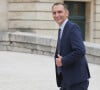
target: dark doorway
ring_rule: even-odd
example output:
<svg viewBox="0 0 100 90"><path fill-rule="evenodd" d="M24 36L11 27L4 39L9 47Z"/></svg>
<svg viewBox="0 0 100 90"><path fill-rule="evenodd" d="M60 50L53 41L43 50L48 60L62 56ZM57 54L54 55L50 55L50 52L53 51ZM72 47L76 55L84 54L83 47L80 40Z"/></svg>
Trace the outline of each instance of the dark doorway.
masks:
<svg viewBox="0 0 100 90"><path fill-rule="evenodd" d="M85 2L73 2L69 1L71 2L67 1L69 2L66 1L63 3L67 4L69 11L70 12L69 19L73 22L79 25L81 29L81 31L83 35L83 40L85 40Z"/></svg>

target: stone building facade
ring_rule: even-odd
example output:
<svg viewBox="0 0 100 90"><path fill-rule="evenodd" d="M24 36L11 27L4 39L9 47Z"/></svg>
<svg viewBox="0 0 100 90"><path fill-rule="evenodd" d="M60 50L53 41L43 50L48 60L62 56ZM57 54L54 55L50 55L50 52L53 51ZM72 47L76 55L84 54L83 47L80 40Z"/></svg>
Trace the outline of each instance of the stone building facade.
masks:
<svg viewBox="0 0 100 90"><path fill-rule="evenodd" d="M48 35L55 37L57 36L57 32L58 26L54 21L52 17L51 8L54 2L61 2L68 3L66 2L76 3L74 2L81 3L85 3L84 14L85 19L84 23L84 27L85 33L84 32L85 41L97 43L100 43L100 0L0 0L0 31L4 31L13 32L18 31L23 32L27 32L39 34L45 35L49 36Z"/></svg>

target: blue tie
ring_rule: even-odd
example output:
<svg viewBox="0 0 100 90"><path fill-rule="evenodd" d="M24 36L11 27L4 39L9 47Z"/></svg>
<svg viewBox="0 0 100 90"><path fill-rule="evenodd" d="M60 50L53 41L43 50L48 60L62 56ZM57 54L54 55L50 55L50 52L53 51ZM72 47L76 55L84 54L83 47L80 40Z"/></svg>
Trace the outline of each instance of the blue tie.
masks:
<svg viewBox="0 0 100 90"><path fill-rule="evenodd" d="M61 41L60 37L61 29L59 29L58 34L58 45L57 50L58 48L58 54L60 54L60 47Z"/></svg>
<svg viewBox="0 0 100 90"><path fill-rule="evenodd" d="M58 35L57 48L58 54L60 54L60 50L61 38L60 40L61 29L59 29L58 34ZM57 67L57 73L60 74L61 72L61 67Z"/></svg>

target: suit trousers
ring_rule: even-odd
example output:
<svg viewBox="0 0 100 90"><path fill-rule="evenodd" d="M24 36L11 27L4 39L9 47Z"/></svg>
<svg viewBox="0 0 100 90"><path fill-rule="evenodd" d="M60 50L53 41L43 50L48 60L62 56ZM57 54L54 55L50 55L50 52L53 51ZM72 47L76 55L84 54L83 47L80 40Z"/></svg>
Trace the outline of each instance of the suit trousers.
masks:
<svg viewBox="0 0 100 90"><path fill-rule="evenodd" d="M59 89L62 90L88 90L89 81L87 80L82 82L69 86L63 84L61 88Z"/></svg>

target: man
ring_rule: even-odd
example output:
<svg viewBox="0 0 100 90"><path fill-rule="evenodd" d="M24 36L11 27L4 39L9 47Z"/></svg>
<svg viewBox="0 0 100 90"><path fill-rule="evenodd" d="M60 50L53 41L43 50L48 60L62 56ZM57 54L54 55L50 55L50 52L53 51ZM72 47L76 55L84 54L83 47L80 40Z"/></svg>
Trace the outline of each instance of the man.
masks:
<svg viewBox="0 0 100 90"><path fill-rule="evenodd" d="M69 12L67 8L64 4L60 3L55 3L54 5L53 3L52 10L52 14L54 19L57 23L59 26L60 31L59 29L59 31L57 45L55 55L55 59L56 75L57 83L58 87L61 87L60 90L87 90L88 88L89 83L88 79L90 78L90 75L87 62L85 56L85 49L82 38L79 26L75 24L68 20Z"/></svg>

